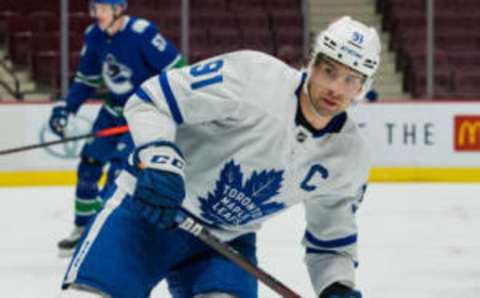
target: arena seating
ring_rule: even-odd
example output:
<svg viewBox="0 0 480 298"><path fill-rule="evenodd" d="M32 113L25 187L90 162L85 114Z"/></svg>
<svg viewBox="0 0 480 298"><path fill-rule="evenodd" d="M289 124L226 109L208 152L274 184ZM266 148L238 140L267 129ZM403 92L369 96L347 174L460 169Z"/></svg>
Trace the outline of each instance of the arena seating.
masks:
<svg viewBox="0 0 480 298"><path fill-rule="evenodd" d="M480 2L476 0L435 0L435 17L434 21L435 27L434 39L435 49L435 80L434 89L436 98L445 99L457 98L474 99L480 96L480 71L478 67L479 63L480 37ZM426 12L425 1L411 0L377 0L377 9L383 14L383 28L391 33L391 48L397 52L397 68L404 71L404 88L412 93L413 97L426 97Z"/></svg>
<svg viewBox="0 0 480 298"><path fill-rule="evenodd" d="M301 0L190 0L190 56L188 60L192 63L213 55L244 48L251 48L277 55L291 64L298 65L303 61L303 19L301 11ZM59 76L59 43L58 36L60 25L59 13L60 9L59 0L32 1L28 0L0 0L0 32L6 41L9 58L17 65L30 68L36 81L58 88ZM162 33L180 48L181 0L136 0L129 3L129 14L147 18L158 25ZM82 42L82 33L91 21L88 12L88 1L69 1L70 20L69 24L71 53L70 58L70 67L76 67Z"/></svg>

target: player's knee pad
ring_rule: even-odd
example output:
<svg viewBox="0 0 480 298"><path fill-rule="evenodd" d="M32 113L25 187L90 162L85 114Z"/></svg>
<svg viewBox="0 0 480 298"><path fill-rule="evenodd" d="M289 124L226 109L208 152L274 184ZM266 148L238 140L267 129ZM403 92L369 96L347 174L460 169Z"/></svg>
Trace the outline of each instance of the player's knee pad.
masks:
<svg viewBox="0 0 480 298"><path fill-rule="evenodd" d="M125 167L126 163L126 161L124 160L118 159L114 159L110 161L110 163L107 174L107 183L112 183L119 174L121 170Z"/></svg>
<svg viewBox="0 0 480 298"><path fill-rule="evenodd" d="M79 285L73 284L75 285L71 285L67 290L61 292L60 298L111 298L111 296L105 294L95 289L81 285Z"/></svg>
<svg viewBox="0 0 480 298"><path fill-rule="evenodd" d="M98 191L98 183L101 177L102 173L102 163L87 157L82 156L81 161L78 167L77 175L78 179L77 185L76 196L80 198L96 198Z"/></svg>
<svg viewBox="0 0 480 298"><path fill-rule="evenodd" d="M80 163L78 167L78 176L79 180L81 180L91 182L98 182L101 177L102 173L103 164L100 162L88 157L82 155Z"/></svg>
<svg viewBox="0 0 480 298"><path fill-rule="evenodd" d="M210 293L198 294L193 297L196 298L238 298L238 296L232 295L232 294L216 292L212 292Z"/></svg>

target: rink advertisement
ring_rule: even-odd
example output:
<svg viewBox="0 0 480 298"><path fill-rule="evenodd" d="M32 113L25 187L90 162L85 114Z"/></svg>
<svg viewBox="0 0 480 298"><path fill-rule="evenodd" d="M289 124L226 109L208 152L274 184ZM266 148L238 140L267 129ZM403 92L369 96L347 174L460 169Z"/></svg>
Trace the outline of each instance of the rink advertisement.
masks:
<svg viewBox="0 0 480 298"><path fill-rule="evenodd" d="M480 102L448 102L442 103L420 102L403 102L387 103L360 104L350 109L349 114L356 120L370 147L373 164L371 175L371 181L480 181ZM73 183L79 154L84 141L76 141L9 155L0 156L0 185L26 185L69 184ZM38 104L0 104L0 123L4 130L0 150L41 143L59 139L48 129L48 120L52 106L49 102ZM83 106L78 115L70 119L67 135L74 136L88 132L99 107L98 103Z"/></svg>
<svg viewBox="0 0 480 298"><path fill-rule="evenodd" d="M429 102L406 102L367 104L361 104L351 109L350 114L359 124L370 147L374 169L371 174L378 173L376 180L410 181L414 180L437 181L480 181L480 102L460 102L439 103Z"/></svg>
<svg viewBox="0 0 480 298"><path fill-rule="evenodd" d="M74 171L77 165L80 151L85 140L79 140L42 148L0 156L0 185L22 185L71 184L74 180ZM0 120L1 126L4 130L1 143L0 150L8 149L58 140L59 138L52 133L48 127L48 121L53 105L49 103L41 103L37 104L0 104ZM88 104L83 106L76 116L70 118L66 133L67 136L75 136L89 132L94 118L99 108L99 104Z"/></svg>

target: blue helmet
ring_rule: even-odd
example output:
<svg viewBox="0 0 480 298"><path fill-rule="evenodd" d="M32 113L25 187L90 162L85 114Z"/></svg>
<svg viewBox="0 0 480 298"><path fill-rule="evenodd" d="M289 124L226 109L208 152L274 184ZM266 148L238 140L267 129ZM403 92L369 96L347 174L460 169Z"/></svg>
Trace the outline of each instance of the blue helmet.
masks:
<svg viewBox="0 0 480 298"><path fill-rule="evenodd" d="M92 2L95 4L105 4L118 5L122 5L127 6L127 0L93 0Z"/></svg>

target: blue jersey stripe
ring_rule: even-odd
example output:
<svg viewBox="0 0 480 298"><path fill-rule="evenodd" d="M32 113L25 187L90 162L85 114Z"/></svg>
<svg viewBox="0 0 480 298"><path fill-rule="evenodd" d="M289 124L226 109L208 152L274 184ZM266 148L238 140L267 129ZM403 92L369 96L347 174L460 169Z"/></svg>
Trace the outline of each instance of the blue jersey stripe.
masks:
<svg viewBox="0 0 480 298"><path fill-rule="evenodd" d="M142 100L145 102L149 103L153 103L153 102L149 95L141 88L139 88L135 94Z"/></svg>
<svg viewBox="0 0 480 298"><path fill-rule="evenodd" d="M183 118L181 114L174 95L171 89L166 73L162 73L159 77L161 87L172 115L174 119L177 124L182 124L183 122Z"/></svg>
<svg viewBox="0 0 480 298"><path fill-rule="evenodd" d="M315 246L327 248L332 248L345 246L353 244L357 242L357 234L353 234L342 238L340 238L329 240L321 240L317 238L312 234L308 231L306 231L305 236L306 240L315 245Z"/></svg>

